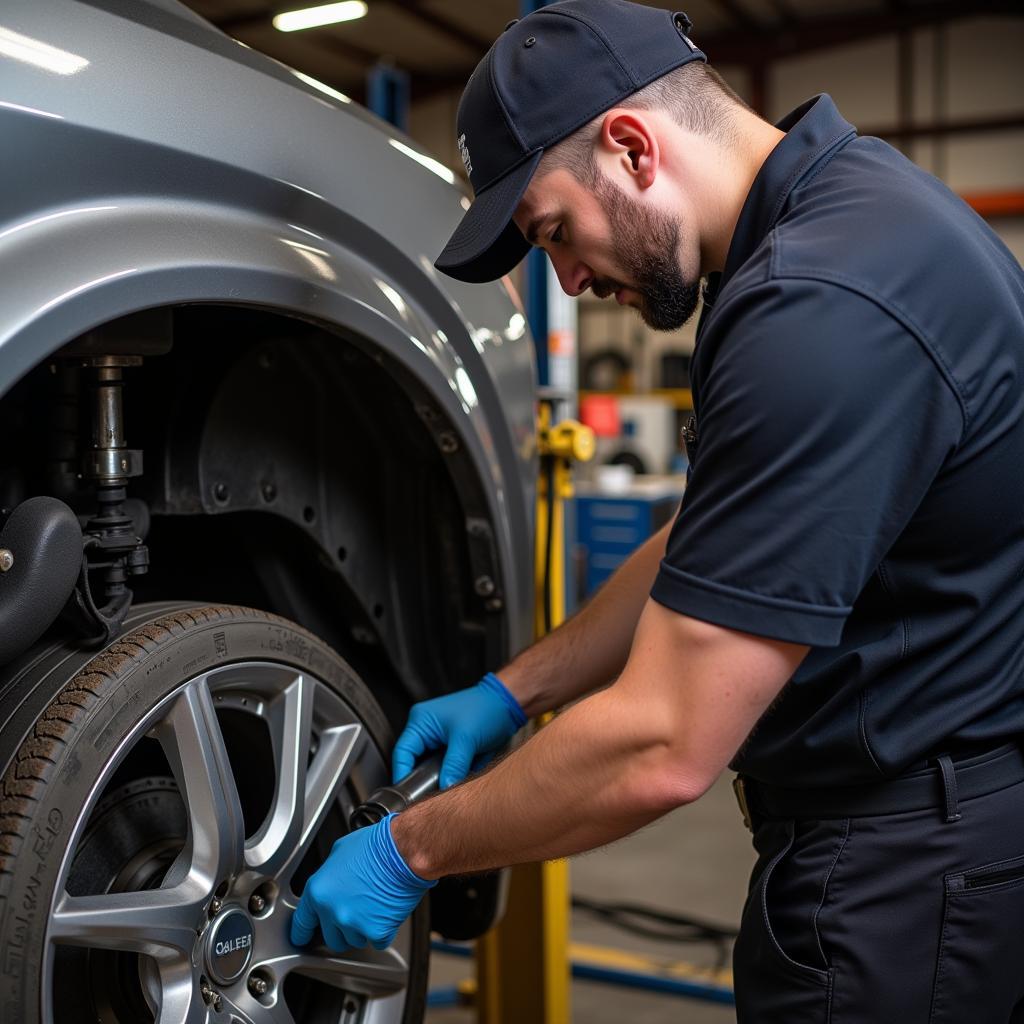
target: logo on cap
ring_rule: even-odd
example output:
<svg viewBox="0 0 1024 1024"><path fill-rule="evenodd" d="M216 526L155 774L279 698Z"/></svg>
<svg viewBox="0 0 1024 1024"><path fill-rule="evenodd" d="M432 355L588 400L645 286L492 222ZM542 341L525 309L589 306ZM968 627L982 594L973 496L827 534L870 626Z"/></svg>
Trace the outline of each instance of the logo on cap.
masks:
<svg viewBox="0 0 1024 1024"><path fill-rule="evenodd" d="M464 133L458 137L457 142L461 157L466 170L467 175L471 175L473 170L471 158L466 142L466 134Z"/></svg>

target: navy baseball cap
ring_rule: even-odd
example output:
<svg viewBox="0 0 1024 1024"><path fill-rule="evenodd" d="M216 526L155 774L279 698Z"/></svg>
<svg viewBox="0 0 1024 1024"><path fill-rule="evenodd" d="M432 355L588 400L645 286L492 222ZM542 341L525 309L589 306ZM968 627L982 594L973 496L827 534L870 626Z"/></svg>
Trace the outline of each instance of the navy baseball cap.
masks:
<svg viewBox="0 0 1024 1024"><path fill-rule="evenodd" d="M561 0L510 23L475 69L464 90L457 116L457 142L476 198L435 263L438 270L460 281L483 282L498 279L519 263L531 246L511 220L546 150L627 97L671 71L694 60L706 61L705 55L687 36L692 26L686 15L622 0Z"/></svg>

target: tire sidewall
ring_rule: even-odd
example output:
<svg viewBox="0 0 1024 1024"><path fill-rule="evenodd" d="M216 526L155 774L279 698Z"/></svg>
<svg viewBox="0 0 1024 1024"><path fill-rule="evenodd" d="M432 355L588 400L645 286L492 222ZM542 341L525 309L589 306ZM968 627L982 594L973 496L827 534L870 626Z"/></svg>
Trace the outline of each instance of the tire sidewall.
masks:
<svg viewBox="0 0 1024 1024"><path fill-rule="evenodd" d="M39 794L16 856L6 858L8 871L0 873L0 1019L41 1024L42 967L45 938L55 889L70 840L97 781L140 720L183 683L213 669L243 661L267 661L308 672L333 689L349 705L386 761L393 739L387 719L364 685L334 650L301 628L278 617L250 609L198 607L163 616L140 626L98 654L66 684L39 718L58 715L61 700L89 701L80 685L86 676L106 675L107 683L68 730L45 767L47 779L35 788ZM426 972L429 938L423 926L424 904L414 917L409 993L404 1020L410 1024L422 1016L422 979L412 975ZM33 742L31 733L19 753Z"/></svg>

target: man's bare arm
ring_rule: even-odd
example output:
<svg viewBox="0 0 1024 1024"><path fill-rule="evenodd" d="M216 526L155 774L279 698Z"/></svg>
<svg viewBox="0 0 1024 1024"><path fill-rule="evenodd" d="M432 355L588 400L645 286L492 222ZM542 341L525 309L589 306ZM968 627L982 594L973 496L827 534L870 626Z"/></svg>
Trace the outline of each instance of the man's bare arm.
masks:
<svg viewBox="0 0 1024 1024"><path fill-rule="evenodd" d="M615 684L579 702L486 774L412 807L393 820L394 842L413 871L426 879L572 854L608 843L701 796L719 775L807 653L805 646L770 640L700 622L647 601L625 669Z"/></svg>
<svg viewBox="0 0 1024 1024"><path fill-rule="evenodd" d="M525 650L497 674L513 694L529 717L554 709L607 684L618 676L626 662L640 615L648 598L664 552L671 522L642 544L579 612L551 634Z"/></svg>

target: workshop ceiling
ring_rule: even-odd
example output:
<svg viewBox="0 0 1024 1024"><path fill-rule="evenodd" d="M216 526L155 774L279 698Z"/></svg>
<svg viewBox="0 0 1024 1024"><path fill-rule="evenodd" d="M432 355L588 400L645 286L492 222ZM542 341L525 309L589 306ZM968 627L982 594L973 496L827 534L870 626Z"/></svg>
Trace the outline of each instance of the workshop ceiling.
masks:
<svg viewBox="0 0 1024 1024"><path fill-rule="evenodd" d="M519 14L519 0L368 0L369 14L356 21L285 34L273 28L270 18L283 11L314 5L315 0L188 0L185 4L239 40L360 100L364 97L366 72L379 60L386 60L410 74L413 99L464 83L471 70L508 21ZM781 56L966 16L1021 13L1020 0L983 0L970 4L945 0L678 0L674 2L645 1L651 5L686 11L694 23L693 37L717 64L756 64Z"/></svg>

